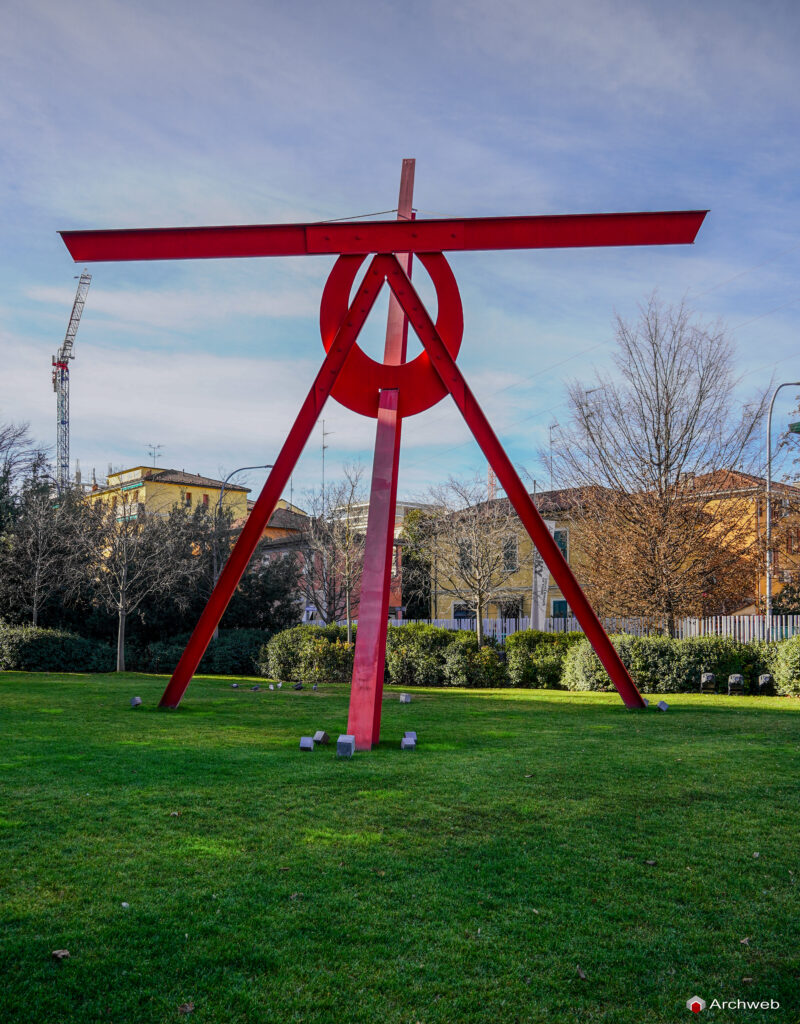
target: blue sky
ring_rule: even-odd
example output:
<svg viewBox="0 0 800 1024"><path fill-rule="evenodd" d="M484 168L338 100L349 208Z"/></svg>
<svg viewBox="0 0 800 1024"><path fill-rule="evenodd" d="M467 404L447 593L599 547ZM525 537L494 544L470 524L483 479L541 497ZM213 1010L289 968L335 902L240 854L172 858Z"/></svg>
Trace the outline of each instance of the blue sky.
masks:
<svg viewBox="0 0 800 1024"><path fill-rule="evenodd" d="M800 198L798 194L800 6L792 2L606 2L602 0L469 0L225 3L4 0L0 8L0 260L0 418L29 421L38 440L55 444L55 397L50 386L50 357L63 339L78 274L56 233L58 229L282 222L362 215L395 207L402 157L417 158L415 204L423 217L710 208L694 247L453 254L450 258L462 291L466 328L459 363L516 464L546 485L548 473L537 457L552 422L564 417L565 380L587 380L611 361L614 311L628 318L656 287L667 303L686 299L705 319L723 318L737 344L744 395L775 380L800 379ZM320 362L319 299L332 259L316 258L96 265L72 366L72 453L85 473L145 462L149 443L164 445L160 464L213 475L274 459ZM450 401L405 423L399 493L412 499L443 477L483 472L486 465ZM331 402L325 411L330 476L346 461L370 464L375 424ZM321 430L318 425L294 475L294 498L319 483ZM376 310L363 347L376 354L381 344L385 303ZM775 409L780 424L793 404L789 390Z"/></svg>

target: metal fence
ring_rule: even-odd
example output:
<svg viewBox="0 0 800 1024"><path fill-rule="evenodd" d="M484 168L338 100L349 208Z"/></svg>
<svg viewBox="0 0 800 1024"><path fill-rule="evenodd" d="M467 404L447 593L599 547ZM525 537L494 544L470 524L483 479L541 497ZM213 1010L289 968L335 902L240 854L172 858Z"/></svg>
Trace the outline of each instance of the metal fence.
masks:
<svg viewBox="0 0 800 1024"><path fill-rule="evenodd" d="M680 638L706 636L724 636L745 642L757 640L782 639L800 633L800 615L713 616L704 618L684 618L676 622L676 636ZM637 636L666 633L666 621L649 618L611 618L601 620L607 633L625 633ZM482 620L484 635L494 637L502 643L507 635L531 628L529 617L505 619L491 618ZM468 618L423 620L389 619L391 625L403 626L418 622L453 630L475 630L477 620ZM542 629L547 632L582 631L576 618L546 618Z"/></svg>

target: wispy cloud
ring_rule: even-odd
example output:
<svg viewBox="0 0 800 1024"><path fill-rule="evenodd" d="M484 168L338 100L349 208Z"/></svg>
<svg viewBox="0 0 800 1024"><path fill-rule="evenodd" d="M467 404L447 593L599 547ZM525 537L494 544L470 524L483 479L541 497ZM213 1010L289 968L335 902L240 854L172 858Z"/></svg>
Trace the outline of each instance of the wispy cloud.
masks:
<svg viewBox="0 0 800 1024"><path fill-rule="evenodd" d="M54 231L60 228L289 221L361 214L394 206L400 158L417 156L416 203L423 215L469 215L710 206L713 210L694 249L494 254L453 257L467 319L460 363L517 462L530 461L563 394L562 379L608 361L613 310L628 316L655 286L669 302L688 294L701 313L741 324L741 365L757 376L763 363L794 357L800 310L784 304L795 294L798 254L757 265L791 247L800 226L796 189L799 9L788 0L762 7L740 0L662 3L655 0L468 0L407 6L363 0L210 4L107 0L7 0L0 37L0 131L0 219L5 227L0 296L1 413L31 420L42 439L53 435L54 403L46 366L66 327L76 272ZM320 292L332 260L97 265L79 337L73 389L73 450L99 466L140 457L148 441L160 441L179 464L214 473L220 464L257 462L280 443L322 355L316 322ZM414 489L452 470L483 465L455 411L443 405L404 425L403 486ZM330 404L330 459L371 458L375 424ZM297 474L317 480L320 454L315 435ZM363 340L377 352L383 325L377 323Z"/></svg>

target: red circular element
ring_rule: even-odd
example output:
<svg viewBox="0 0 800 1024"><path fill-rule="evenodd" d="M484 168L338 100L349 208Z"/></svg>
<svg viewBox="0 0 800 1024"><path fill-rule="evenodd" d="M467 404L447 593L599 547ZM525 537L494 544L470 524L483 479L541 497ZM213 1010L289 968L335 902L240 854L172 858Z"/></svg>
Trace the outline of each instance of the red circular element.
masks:
<svg viewBox="0 0 800 1024"><path fill-rule="evenodd" d="M425 350L411 361L398 365L379 363L369 356L355 343L330 394L344 406L363 415L377 417L380 391L384 389L399 389L399 413L405 417L417 414L433 406L448 393L431 363L429 355ZM417 257L428 271L436 289L438 308L436 328L451 355L455 358L460 348L463 332L463 311L457 284L448 262L441 253L418 253ZM320 329L325 350L329 350L349 308L350 293L357 272L366 257L362 255L341 255L332 269L323 292L320 313Z"/></svg>

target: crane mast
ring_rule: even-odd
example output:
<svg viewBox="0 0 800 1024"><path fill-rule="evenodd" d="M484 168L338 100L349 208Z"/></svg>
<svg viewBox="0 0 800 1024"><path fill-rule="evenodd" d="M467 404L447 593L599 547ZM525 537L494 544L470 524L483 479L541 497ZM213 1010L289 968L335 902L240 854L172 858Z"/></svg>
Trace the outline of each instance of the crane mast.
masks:
<svg viewBox="0 0 800 1024"><path fill-rule="evenodd" d="M64 341L56 354L52 359L52 377L53 389L57 396L57 424L56 479L59 492L63 491L69 483L69 360L74 359L73 346L91 280L91 274L84 270L81 275Z"/></svg>

